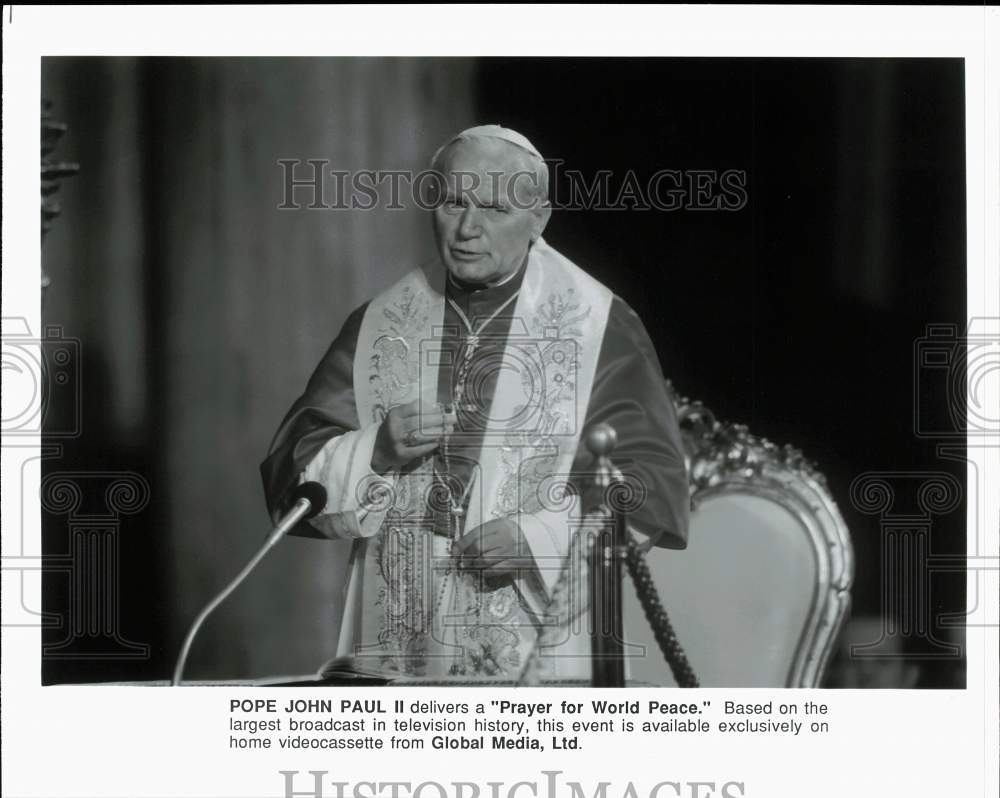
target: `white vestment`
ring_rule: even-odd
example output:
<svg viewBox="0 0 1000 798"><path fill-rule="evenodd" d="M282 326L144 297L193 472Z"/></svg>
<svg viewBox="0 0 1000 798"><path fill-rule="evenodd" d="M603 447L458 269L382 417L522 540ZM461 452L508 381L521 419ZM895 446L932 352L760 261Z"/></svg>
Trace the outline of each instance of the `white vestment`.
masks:
<svg viewBox="0 0 1000 798"><path fill-rule="evenodd" d="M581 574L570 575L568 605L554 615L549 600L579 521L578 499L563 495L579 443L612 298L611 292L540 239L531 249L516 303L464 520L465 535L494 518L508 518L519 524L538 570L497 584L455 566L449 538L433 532L426 508L436 486L432 458L406 473L375 474L370 466L377 429L390 408L416 400L436 404L440 363L445 273L441 264L413 270L369 303L362 322L354 358L353 384L360 428L331 438L307 467L302 477L326 485L330 503L312 523L329 536L353 539L337 654L365 671L434 679L517 679L542 627L559 627L553 643L540 652L544 679L589 679L590 636Z"/></svg>

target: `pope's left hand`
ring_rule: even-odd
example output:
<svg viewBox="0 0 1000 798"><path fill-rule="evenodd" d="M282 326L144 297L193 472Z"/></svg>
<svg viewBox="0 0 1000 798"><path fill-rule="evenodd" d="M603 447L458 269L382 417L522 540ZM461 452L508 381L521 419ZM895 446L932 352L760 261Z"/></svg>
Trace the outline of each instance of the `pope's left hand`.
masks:
<svg viewBox="0 0 1000 798"><path fill-rule="evenodd" d="M468 533L457 541L455 553L459 560L459 567L482 573L487 576L501 576L534 568L534 560L529 546L518 524L511 520L503 518L491 520Z"/></svg>

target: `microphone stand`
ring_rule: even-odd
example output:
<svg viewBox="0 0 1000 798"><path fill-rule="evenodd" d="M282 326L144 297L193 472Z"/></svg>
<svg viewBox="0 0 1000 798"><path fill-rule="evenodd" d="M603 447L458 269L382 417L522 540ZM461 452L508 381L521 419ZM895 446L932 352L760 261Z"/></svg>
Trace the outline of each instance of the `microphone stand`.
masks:
<svg viewBox="0 0 1000 798"><path fill-rule="evenodd" d="M206 619L245 579L256 567L276 544L301 520L318 514L326 504L326 491L317 483L306 483L300 486L294 495L299 496L291 509L274 528L258 551L231 582L203 608L192 624L185 638L172 675L171 686L180 686L185 664L195 637Z"/></svg>

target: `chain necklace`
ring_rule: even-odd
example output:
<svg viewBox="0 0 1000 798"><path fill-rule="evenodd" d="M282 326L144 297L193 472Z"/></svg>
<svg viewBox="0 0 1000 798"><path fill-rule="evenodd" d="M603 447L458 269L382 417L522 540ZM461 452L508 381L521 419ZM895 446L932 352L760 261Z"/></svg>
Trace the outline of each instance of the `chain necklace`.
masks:
<svg viewBox="0 0 1000 798"><path fill-rule="evenodd" d="M466 381L471 364L479 345L481 332L516 300L519 294L518 289L488 317L474 329L468 317L451 296L446 299L462 322L468 334L463 345L463 351L453 388L453 407L456 413L464 395ZM475 479L476 466L463 489L462 495L456 503L452 494L451 487L443 478L441 482L447 492L449 519L449 543L447 555L448 565L443 576L437 600L437 615L440 615L449 579L453 571L452 564L455 544L461 533L461 519L465 512L465 505ZM449 436L445 434L442 440L441 453L445 474L450 474Z"/></svg>
<svg viewBox="0 0 1000 798"><path fill-rule="evenodd" d="M453 405L457 418L457 410L461 405L465 390L465 384L472 361L479 345L481 332L516 300L519 294L518 289L475 329L466 315L452 297L448 297L448 302L459 317L465 327L467 332L462 355L453 389ZM474 480L470 477L468 484L464 487L462 496L457 503L452 499L450 486L445 483L448 490L449 510L452 520L452 539L456 540L459 535L459 520L464 513L464 506ZM446 474L450 473L449 440L446 433L442 441L441 452Z"/></svg>
<svg viewBox="0 0 1000 798"><path fill-rule="evenodd" d="M456 407L460 406L465 390L465 383L472 360L479 345L481 332L516 300L519 294L519 290L515 292L475 329L469 319L452 297L448 297L447 301L462 322L468 334L465 339L462 357L459 366L453 392Z"/></svg>

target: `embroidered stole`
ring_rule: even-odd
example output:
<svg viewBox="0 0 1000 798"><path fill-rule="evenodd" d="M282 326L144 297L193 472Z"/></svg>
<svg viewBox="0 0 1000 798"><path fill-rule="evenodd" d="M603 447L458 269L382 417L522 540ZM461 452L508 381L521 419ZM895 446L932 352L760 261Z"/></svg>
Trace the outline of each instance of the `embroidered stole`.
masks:
<svg viewBox="0 0 1000 798"><path fill-rule="evenodd" d="M580 440L612 297L607 289L540 239L531 250L510 327L476 469L473 474L463 532L467 534L492 519L506 517L518 522L529 542L544 585L524 578L496 589L478 576L455 572L449 553L449 539L433 534L428 504L436 500L432 461L394 476L390 506L377 536L354 543L338 654L360 658L362 667L415 676L515 676L544 619L542 610L567 552L575 514L564 490ZM438 369L452 366L443 362L444 267L436 264L411 271L368 305L359 335L354 362L354 394L362 428L380 423L390 408L418 399L429 408L437 403ZM584 636L568 646L557 676L570 676L570 649L584 657Z"/></svg>

